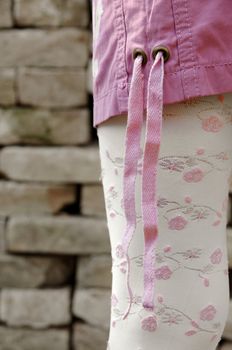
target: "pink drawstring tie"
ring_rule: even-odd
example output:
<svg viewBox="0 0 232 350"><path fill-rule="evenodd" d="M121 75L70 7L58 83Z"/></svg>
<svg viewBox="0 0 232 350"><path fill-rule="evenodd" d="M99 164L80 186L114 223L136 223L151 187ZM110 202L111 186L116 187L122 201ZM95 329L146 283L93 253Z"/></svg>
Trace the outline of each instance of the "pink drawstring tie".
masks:
<svg viewBox="0 0 232 350"><path fill-rule="evenodd" d="M155 250L158 233L157 201L156 194L157 165L160 146L163 108L163 88L164 66L164 59L162 51L158 51L150 71L148 81L148 88L146 126L145 144L143 160L142 175L142 212L144 236L145 245L144 250L143 266L144 270L144 289L142 301L143 307L149 310L154 310L154 291L155 269ZM135 185L137 170L137 166L140 153L140 141L143 122L144 102L144 75L142 69L142 56L139 55L135 57L133 69L128 105L128 116L126 129L124 167L123 184L123 199L126 221L126 228L122 239L122 243L121 247L127 260L127 286L130 297L130 301L128 309L123 316L124 320L128 315L131 307L133 294L129 282L129 273L130 266L128 252L128 248L136 228L135 189Z"/></svg>

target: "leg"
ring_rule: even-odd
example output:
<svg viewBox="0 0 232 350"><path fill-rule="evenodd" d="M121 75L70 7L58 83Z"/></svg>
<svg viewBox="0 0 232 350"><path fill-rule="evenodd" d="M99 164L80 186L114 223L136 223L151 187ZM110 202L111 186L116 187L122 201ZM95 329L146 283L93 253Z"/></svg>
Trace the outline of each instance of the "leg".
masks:
<svg viewBox="0 0 232 350"><path fill-rule="evenodd" d="M141 303L143 283L143 249L144 239L142 229L140 186L141 174L139 164L136 185L136 201L137 222L136 233L129 247L130 267L130 282L133 293L133 304L128 318L122 321L121 317L129 299L125 281L125 266L117 253L115 248L123 233L125 223L122 202L122 182L125 132L126 128L126 116L116 116L99 125L97 129L101 162L103 186L112 257L112 278L111 319L108 350L215 350L222 335L228 314L229 296L228 264L226 232L229 181L232 170L232 93L216 95L193 99L190 101L164 106L162 135L158 166L157 191L159 227L156 255L156 291L155 309L153 313L143 309ZM145 135L145 124L144 122L141 144L142 149Z"/></svg>

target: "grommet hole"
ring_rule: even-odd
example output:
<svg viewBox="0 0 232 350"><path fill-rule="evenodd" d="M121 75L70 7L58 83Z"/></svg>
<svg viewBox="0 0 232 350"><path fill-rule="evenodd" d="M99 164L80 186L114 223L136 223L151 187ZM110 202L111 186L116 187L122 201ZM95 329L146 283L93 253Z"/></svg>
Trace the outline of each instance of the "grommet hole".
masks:
<svg viewBox="0 0 232 350"><path fill-rule="evenodd" d="M144 66L147 62L147 55L145 51L143 49L139 48L136 48L133 50L133 54L132 55L134 60L138 55L141 55L143 59L142 63Z"/></svg>
<svg viewBox="0 0 232 350"><path fill-rule="evenodd" d="M169 59L170 55L170 53L169 49L165 46L158 46L154 47L152 51L152 56L154 60L156 56L159 51L162 51L163 52L164 62L165 62Z"/></svg>

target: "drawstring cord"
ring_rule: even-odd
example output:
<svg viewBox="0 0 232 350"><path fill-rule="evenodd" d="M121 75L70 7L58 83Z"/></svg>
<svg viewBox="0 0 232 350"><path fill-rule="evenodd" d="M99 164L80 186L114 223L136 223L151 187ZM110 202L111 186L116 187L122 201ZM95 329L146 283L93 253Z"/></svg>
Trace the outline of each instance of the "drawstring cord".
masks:
<svg viewBox="0 0 232 350"><path fill-rule="evenodd" d="M145 241L143 262L144 274L144 291L142 301L144 309L154 310L154 291L155 269L155 250L158 233L157 201L156 194L156 188L157 166L160 144L162 124L163 104L163 88L164 66L164 59L162 51L158 51L150 71L148 81L147 113L146 118L146 127L145 142L142 171L142 212L144 236ZM140 153L140 141L143 122L144 100L144 74L142 68L142 55L137 55L134 61L128 104L128 114L126 130L125 143L123 186L123 199L126 222L126 228L122 238L122 243L117 246L127 260L127 287L130 298L128 309L123 316L123 320L127 317L130 311L133 296L129 281L130 269L130 262L128 254L128 249L136 228L135 189L135 185L137 170L137 166Z"/></svg>

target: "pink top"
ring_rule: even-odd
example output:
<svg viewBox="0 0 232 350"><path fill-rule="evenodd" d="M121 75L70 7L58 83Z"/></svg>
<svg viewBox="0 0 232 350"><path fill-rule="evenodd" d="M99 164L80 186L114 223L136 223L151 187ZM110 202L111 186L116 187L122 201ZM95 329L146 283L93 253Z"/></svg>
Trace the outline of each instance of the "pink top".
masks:
<svg viewBox="0 0 232 350"><path fill-rule="evenodd" d="M157 179L157 167L160 145L162 121L163 104L178 102L194 97L228 92L232 91L232 0L209 1L195 0L162 0L158 1L150 0L143 1L125 0L92 0L93 8L93 81L94 115L93 127L97 127L100 123L115 115L127 113L123 183L123 197L126 221L126 227L117 248L122 250L128 262L127 284L128 292L132 301L132 292L129 281L129 265L128 248L136 227L135 196L135 184L140 145L140 140L144 111L146 111L146 132L142 172L142 210L144 241L144 291L142 300L144 308L153 310L154 306L155 278L155 249L158 231L156 187ZM163 51L159 51L154 58L151 51L159 46L165 46L170 54L168 60L164 61ZM135 47L143 50L148 60L144 65L141 54L133 58L132 54ZM131 303L125 312L123 319L129 315Z"/></svg>

